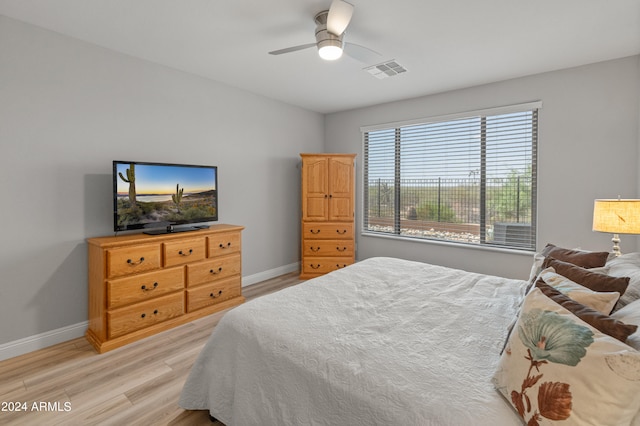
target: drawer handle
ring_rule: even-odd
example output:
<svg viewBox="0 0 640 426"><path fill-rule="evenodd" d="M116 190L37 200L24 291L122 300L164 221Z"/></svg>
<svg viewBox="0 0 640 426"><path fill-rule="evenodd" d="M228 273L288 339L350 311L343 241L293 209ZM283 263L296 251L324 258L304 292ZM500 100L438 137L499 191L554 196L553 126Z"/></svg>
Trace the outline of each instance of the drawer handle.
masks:
<svg viewBox="0 0 640 426"><path fill-rule="evenodd" d="M320 249L320 247L310 247L310 250L313 252L318 252Z"/></svg>
<svg viewBox="0 0 640 426"><path fill-rule="evenodd" d="M187 253L186 253L181 250L178 253L179 255L184 256L188 256L192 254L193 253L193 249L189 249Z"/></svg>
<svg viewBox="0 0 640 426"><path fill-rule="evenodd" d="M215 293L210 293L210 297L213 298L215 298L221 296L223 292L221 291L223 290L219 290L217 294Z"/></svg>
<svg viewBox="0 0 640 426"><path fill-rule="evenodd" d="M228 242L226 246L224 244L220 243L219 247L222 249L225 249L231 247L231 242Z"/></svg>
<svg viewBox="0 0 640 426"><path fill-rule="evenodd" d="M339 229L335 231L337 232L337 233L341 235L343 235L347 233L347 230L346 229L341 232Z"/></svg>
<svg viewBox="0 0 640 426"><path fill-rule="evenodd" d="M157 315L159 311L157 309L152 312L154 313L152 314ZM146 317L146 313L142 313L141 316L141 318L145 318Z"/></svg>
<svg viewBox="0 0 640 426"><path fill-rule="evenodd" d="M154 282L152 287L150 288L145 285L143 285L141 286L141 290L146 291L150 291L156 289L158 286L159 285L158 282Z"/></svg>
<svg viewBox="0 0 640 426"><path fill-rule="evenodd" d="M220 267L216 270L212 269L209 271L210 273L216 275L214 274L218 274L223 271L221 270L224 268Z"/></svg>
<svg viewBox="0 0 640 426"><path fill-rule="evenodd" d="M343 252L347 250L347 247L341 247L343 248L337 247L336 246L336 250L340 252Z"/></svg>
<svg viewBox="0 0 640 426"><path fill-rule="evenodd" d="M127 259L127 263L132 266L135 266L141 264L145 259L144 257L140 257L139 261L137 262L135 262L131 259Z"/></svg>
<svg viewBox="0 0 640 426"><path fill-rule="evenodd" d="M321 230L319 228L318 230L310 229L310 232L315 235L319 234Z"/></svg>
<svg viewBox="0 0 640 426"><path fill-rule="evenodd" d="M343 268L347 266L346 264L340 265L341 264L336 264L336 267L339 268Z"/></svg>
<svg viewBox="0 0 640 426"><path fill-rule="evenodd" d="M320 264L314 265L315 264L310 264L310 266L312 269L316 269L320 268L321 265Z"/></svg>

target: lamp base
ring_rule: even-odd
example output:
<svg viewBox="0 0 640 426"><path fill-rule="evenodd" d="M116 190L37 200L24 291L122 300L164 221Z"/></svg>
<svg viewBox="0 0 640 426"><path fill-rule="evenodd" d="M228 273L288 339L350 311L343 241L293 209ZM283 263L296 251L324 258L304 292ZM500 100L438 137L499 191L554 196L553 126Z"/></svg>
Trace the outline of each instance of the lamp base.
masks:
<svg viewBox="0 0 640 426"><path fill-rule="evenodd" d="M612 243L613 241L613 247L612 252L616 258L617 257L619 256L623 253L621 253L619 243L620 243L620 239L618 234L613 234Z"/></svg>

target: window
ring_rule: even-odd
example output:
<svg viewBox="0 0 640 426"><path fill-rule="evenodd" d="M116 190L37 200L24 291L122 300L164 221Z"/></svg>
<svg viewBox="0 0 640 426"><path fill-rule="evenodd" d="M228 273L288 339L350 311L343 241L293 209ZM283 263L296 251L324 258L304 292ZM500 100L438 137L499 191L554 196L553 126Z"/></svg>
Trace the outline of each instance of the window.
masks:
<svg viewBox="0 0 640 426"><path fill-rule="evenodd" d="M537 119L540 102L422 120L363 128L364 146L364 207L363 232L369 234L390 235L534 251L535 247L536 225L536 192Z"/></svg>

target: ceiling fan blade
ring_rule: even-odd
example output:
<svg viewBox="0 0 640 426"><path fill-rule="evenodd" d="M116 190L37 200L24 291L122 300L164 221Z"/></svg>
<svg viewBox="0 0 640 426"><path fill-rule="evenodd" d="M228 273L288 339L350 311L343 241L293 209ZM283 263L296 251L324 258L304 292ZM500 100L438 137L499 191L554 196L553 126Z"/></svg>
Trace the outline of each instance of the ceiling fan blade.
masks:
<svg viewBox="0 0 640 426"><path fill-rule="evenodd" d="M284 54L301 50L316 46L316 43L307 43L309 44L300 45L287 48L273 51L269 52L268 53L272 55L277 55Z"/></svg>
<svg viewBox="0 0 640 426"><path fill-rule="evenodd" d="M353 14L354 7L353 5L342 0L333 0L333 1L330 7L327 19L327 31L339 37L345 30L349 24Z"/></svg>
<svg viewBox="0 0 640 426"><path fill-rule="evenodd" d="M363 46L354 43L344 42L344 53L349 56L359 61L364 63L379 62L380 58L382 55L378 52Z"/></svg>

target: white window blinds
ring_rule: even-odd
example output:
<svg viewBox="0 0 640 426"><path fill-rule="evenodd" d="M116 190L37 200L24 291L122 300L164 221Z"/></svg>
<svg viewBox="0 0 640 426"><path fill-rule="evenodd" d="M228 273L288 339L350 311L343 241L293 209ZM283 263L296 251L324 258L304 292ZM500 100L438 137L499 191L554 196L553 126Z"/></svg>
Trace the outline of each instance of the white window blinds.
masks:
<svg viewBox="0 0 640 426"><path fill-rule="evenodd" d="M406 237L442 240L470 244L482 244L528 250L535 250L537 123L539 103L528 104L423 120L363 128L364 148L364 232L387 234Z"/></svg>

